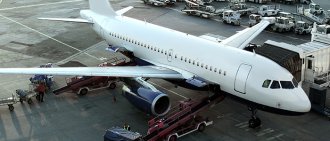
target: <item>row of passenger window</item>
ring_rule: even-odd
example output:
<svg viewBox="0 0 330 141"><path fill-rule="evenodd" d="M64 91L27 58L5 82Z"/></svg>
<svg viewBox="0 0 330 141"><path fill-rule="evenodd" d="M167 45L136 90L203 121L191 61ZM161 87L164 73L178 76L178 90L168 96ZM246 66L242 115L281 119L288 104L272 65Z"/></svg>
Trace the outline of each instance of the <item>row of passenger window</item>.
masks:
<svg viewBox="0 0 330 141"><path fill-rule="evenodd" d="M140 45L138 46L144 47L151 50L156 51L163 54L167 55L167 51L165 50L164 52L163 48L161 51L160 49L144 43L131 39L127 37L122 36L118 34L110 32L110 36L112 36L116 38L120 38L118 39L124 40L133 44ZM222 70L215 67L209 66L207 64L201 63L197 61L191 59L187 59L187 58L182 56L181 55L180 60L199 67L204 68L208 70L213 71L216 73L222 74ZM169 57L172 57L172 53L170 52L168 53ZM175 60L176 59L178 59L178 55L174 55ZM225 76L226 75L226 71L223 71L223 75Z"/></svg>

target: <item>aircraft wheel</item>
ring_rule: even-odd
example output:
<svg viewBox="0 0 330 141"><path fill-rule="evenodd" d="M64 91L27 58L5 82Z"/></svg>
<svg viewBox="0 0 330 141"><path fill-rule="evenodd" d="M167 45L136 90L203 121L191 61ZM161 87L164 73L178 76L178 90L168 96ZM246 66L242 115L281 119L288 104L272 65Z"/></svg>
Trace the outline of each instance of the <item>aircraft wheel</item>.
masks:
<svg viewBox="0 0 330 141"><path fill-rule="evenodd" d="M32 104L32 102L33 102L31 98L30 97L27 101L28 104Z"/></svg>
<svg viewBox="0 0 330 141"><path fill-rule="evenodd" d="M205 129L206 125L203 123L201 123L198 127L198 131L201 132L203 132Z"/></svg>
<svg viewBox="0 0 330 141"><path fill-rule="evenodd" d="M14 106L11 104L9 105L7 106L9 106L9 110L12 111L14 110Z"/></svg>
<svg viewBox="0 0 330 141"><path fill-rule="evenodd" d="M21 98L18 100L22 103L23 103L23 99Z"/></svg>
<svg viewBox="0 0 330 141"><path fill-rule="evenodd" d="M253 118L249 120L249 127L251 128L255 128L260 127L261 123L261 120L257 117L258 118Z"/></svg>
<svg viewBox="0 0 330 141"><path fill-rule="evenodd" d="M116 87L116 83L114 82L112 82L109 86L110 89L115 89Z"/></svg>
<svg viewBox="0 0 330 141"><path fill-rule="evenodd" d="M177 136L176 135L172 135L169 137L169 141L177 141Z"/></svg>
<svg viewBox="0 0 330 141"><path fill-rule="evenodd" d="M88 89L84 88L81 90L80 89L79 95L86 95L88 93Z"/></svg>

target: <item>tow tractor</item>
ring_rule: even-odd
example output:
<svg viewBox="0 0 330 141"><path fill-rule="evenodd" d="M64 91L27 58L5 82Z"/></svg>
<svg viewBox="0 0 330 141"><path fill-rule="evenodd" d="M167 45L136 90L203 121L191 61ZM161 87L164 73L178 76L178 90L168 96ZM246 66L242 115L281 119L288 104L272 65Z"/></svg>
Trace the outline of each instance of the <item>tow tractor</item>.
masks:
<svg viewBox="0 0 330 141"><path fill-rule="evenodd" d="M69 91L71 91L79 95L84 95L88 93L90 91L104 88L108 88L112 89L116 88L116 86L117 78L113 77L101 76L77 76L70 78L66 78L66 86L59 88L52 92L56 95ZM99 65L100 67L113 66L119 66L126 65L130 62L126 62L125 58L120 59L116 58L113 58L109 61L107 61Z"/></svg>
<svg viewBox="0 0 330 141"><path fill-rule="evenodd" d="M239 26L240 24L240 18L241 20L240 15L237 11L229 10L227 10L223 12L222 17L223 22L228 24L237 25Z"/></svg>
<svg viewBox="0 0 330 141"><path fill-rule="evenodd" d="M282 11L278 13L278 17L283 17L290 18L288 19L292 22L295 22L295 19L292 13L284 12Z"/></svg>
<svg viewBox="0 0 330 141"><path fill-rule="evenodd" d="M279 32L284 32L293 31L295 25L292 21L291 22L289 18L283 17L275 17L275 23L272 25L271 26L272 31Z"/></svg>
<svg viewBox="0 0 330 141"><path fill-rule="evenodd" d="M249 27L251 27L257 24L261 21L261 16L256 14L253 14L249 15Z"/></svg>
<svg viewBox="0 0 330 141"><path fill-rule="evenodd" d="M143 136L140 134L132 131L122 130L122 128L116 127L107 130L104 136L104 141L124 140L129 141L157 141L162 140L171 141L175 141L179 138L195 131L203 132L205 128L214 123L207 118L202 117L198 115L198 113L215 104L223 100L226 97L220 93L219 94L215 94L209 97L204 98L198 101L192 100L193 99L188 99L184 101L179 102L178 106L175 106L170 113L165 116L161 117L157 117L152 119L148 122L149 127L147 135Z"/></svg>
<svg viewBox="0 0 330 141"><path fill-rule="evenodd" d="M173 5L175 4L176 0L141 0L145 3L143 4L148 4L156 6L160 6Z"/></svg>
<svg viewBox="0 0 330 141"><path fill-rule="evenodd" d="M259 14L264 17L270 16L274 16L278 14L281 10L279 9L279 5L278 7L275 5L263 5L259 7L258 14Z"/></svg>
<svg viewBox="0 0 330 141"><path fill-rule="evenodd" d="M210 5L206 5L206 3L198 0L185 0L186 3L184 9L180 10L188 15L192 15L199 16L205 18L209 18L216 15L219 15L219 13L214 7Z"/></svg>
<svg viewBox="0 0 330 141"><path fill-rule="evenodd" d="M246 4L239 1L237 1L229 3L229 8L234 11L238 11L242 16L245 15L247 15L253 13L257 13L257 8L255 7L248 7Z"/></svg>
<svg viewBox="0 0 330 141"><path fill-rule="evenodd" d="M303 34L310 34L312 29L312 26L307 23L303 21L298 21L295 26L295 33L298 34L302 35Z"/></svg>

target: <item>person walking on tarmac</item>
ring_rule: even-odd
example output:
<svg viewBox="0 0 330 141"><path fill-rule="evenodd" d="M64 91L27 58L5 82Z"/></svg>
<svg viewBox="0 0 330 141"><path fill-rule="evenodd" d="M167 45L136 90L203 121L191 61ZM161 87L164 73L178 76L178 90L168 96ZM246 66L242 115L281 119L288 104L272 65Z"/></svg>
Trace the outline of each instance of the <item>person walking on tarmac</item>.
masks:
<svg viewBox="0 0 330 141"><path fill-rule="evenodd" d="M39 96L38 100L39 102L43 102L44 95L46 90L46 86L44 82L40 82L37 87L36 89L36 93L37 91Z"/></svg>
<svg viewBox="0 0 330 141"><path fill-rule="evenodd" d="M124 123L124 129L130 131L130 126L126 123Z"/></svg>

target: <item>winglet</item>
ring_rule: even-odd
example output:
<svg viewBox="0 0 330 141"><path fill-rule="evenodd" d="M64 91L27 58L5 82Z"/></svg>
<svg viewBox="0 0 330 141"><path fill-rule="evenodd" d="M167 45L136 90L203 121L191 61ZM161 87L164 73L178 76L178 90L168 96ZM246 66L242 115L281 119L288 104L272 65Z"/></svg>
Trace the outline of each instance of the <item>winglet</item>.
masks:
<svg viewBox="0 0 330 141"><path fill-rule="evenodd" d="M116 11L116 14L121 15L125 13L134 7L131 6L129 6L120 10Z"/></svg>

